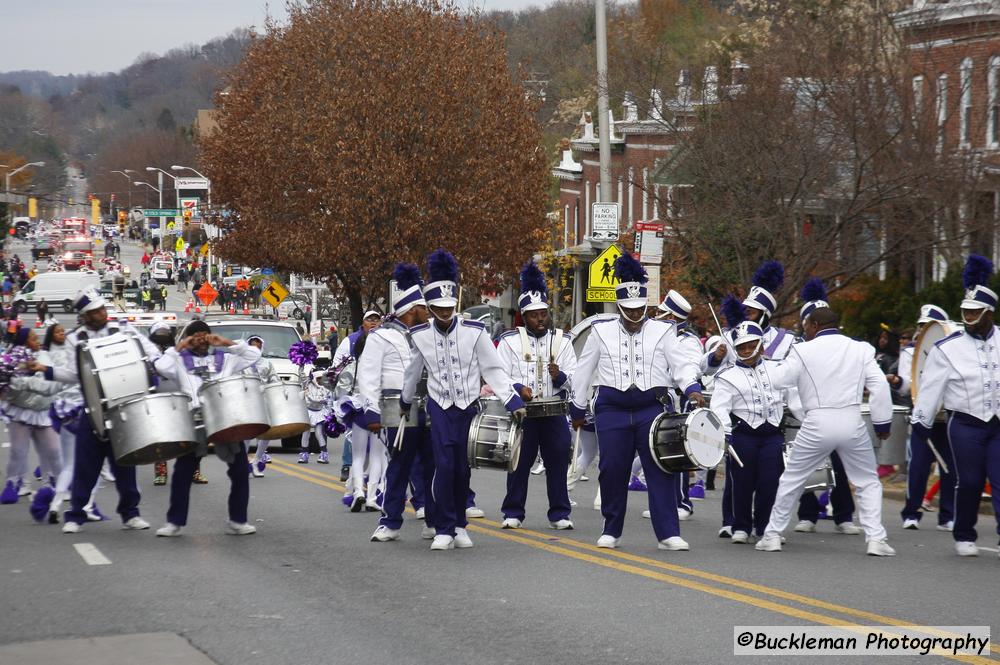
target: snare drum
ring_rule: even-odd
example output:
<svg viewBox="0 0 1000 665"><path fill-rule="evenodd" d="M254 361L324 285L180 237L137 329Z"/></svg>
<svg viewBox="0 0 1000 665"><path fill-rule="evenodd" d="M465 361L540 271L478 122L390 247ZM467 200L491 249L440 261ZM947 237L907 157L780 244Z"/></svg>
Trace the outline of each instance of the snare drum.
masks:
<svg viewBox="0 0 1000 665"><path fill-rule="evenodd" d="M109 433L112 450L117 464L131 466L169 460L194 451L198 443L194 420L190 410L190 397L179 393L160 393L139 397L116 405L109 410L108 415L110 424Z"/></svg>
<svg viewBox="0 0 1000 665"><path fill-rule="evenodd" d="M119 332L105 337L89 340L78 346L76 356L81 389L85 400L85 409L95 432L102 438L107 437L110 425L109 408L151 392L153 388L152 373L147 356L139 340L133 335Z"/></svg>
<svg viewBox="0 0 1000 665"><path fill-rule="evenodd" d="M404 419L401 416L400 404L401 400L401 394L396 394L382 395L379 401L380 417L380 421L383 428L399 428ZM404 427L408 428L416 426L418 424L413 416L414 414L413 407L411 407L411 415L405 421ZM419 404L415 406L419 409Z"/></svg>
<svg viewBox="0 0 1000 665"><path fill-rule="evenodd" d="M828 490L834 488L836 484L831 460L827 456L817 468L813 470L808 478L803 491ZM782 421L782 428L786 442L783 455L786 468L789 460L795 437L801 428L801 422L792 416L786 411Z"/></svg>
<svg viewBox="0 0 1000 665"><path fill-rule="evenodd" d="M906 463L906 453L909 436L909 420L911 411L907 406L893 405L890 435L888 439L882 440L877 437L871 419L870 405L866 403L861 405L861 413L876 452L876 459L879 465L902 465Z"/></svg>
<svg viewBox="0 0 1000 665"><path fill-rule="evenodd" d="M653 421L649 433L649 447L653 460L664 472L673 473L715 468L721 462L726 450L725 433L722 422L709 408L698 408L689 413L678 414L662 413Z"/></svg>
<svg viewBox="0 0 1000 665"><path fill-rule="evenodd" d="M568 413L568 401L555 397L546 397L544 398L534 398L530 401L525 403L526 415L527 418L539 418L557 416L566 416Z"/></svg>
<svg viewBox="0 0 1000 665"><path fill-rule="evenodd" d="M198 397L201 404L207 441L221 443L235 443L254 438L268 430L267 412L259 378L245 375L236 375L230 377L205 381L198 391Z"/></svg>
<svg viewBox="0 0 1000 665"><path fill-rule="evenodd" d="M480 399L480 412L474 417L469 430L467 451L469 466L474 469L481 468L503 469L509 473L516 469L520 456L522 432L520 427L498 398L491 397Z"/></svg>

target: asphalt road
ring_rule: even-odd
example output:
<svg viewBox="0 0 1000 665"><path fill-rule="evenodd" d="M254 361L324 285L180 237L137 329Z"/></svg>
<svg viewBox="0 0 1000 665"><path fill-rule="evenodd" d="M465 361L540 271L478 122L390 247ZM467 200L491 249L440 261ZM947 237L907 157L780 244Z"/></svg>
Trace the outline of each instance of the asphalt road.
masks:
<svg viewBox="0 0 1000 665"><path fill-rule="evenodd" d="M190 523L179 539L156 538L152 531L122 532L118 519L86 526L80 535L63 535L58 526L33 524L26 502L0 507L0 587L5 606L0 616L0 664L5 665L3 645L54 639L158 633L176 634L216 664L413 663L732 663L734 625L991 625L994 653L1000 652L1000 570L992 518L980 517L980 544L993 549L972 560L955 556L950 534L934 530L902 531L898 518L899 503L885 501L884 518L897 558L865 557L863 536L836 535L827 521L816 534L789 534L784 553L767 554L717 538L721 490L696 503L694 520L681 524L691 552L658 551L649 522L641 518L646 496L632 492L622 548L611 552L593 547L602 526L600 513L591 508L597 479L576 486L575 531L557 533L547 529L543 478L532 478L525 530L500 531L499 512L506 477L498 471L476 470L472 482L488 517L469 526L475 548L433 553L419 536L420 524L409 515L401 542L369 543L378 515L345 511L338 465L297 465L292 454L276 454L263 479L251 479L250 516L260 532L243 538L224 535L227 485L224 466L212 456L203 462L209 485L193 487ZM143 516L157 528L164 522L169 489L152 485L152 468L139 468ZM90 566L74 545L89 543L111 563ZM117 496L106 486L97 500L106 513L112 513ZM889 658L890 663L937 662L946 659L934 656ZM755 657L752 662L788 663L789 657ZM133 663L154 662L138 648ZM73 665L108 660L87 660L82 649ZM5 467L8 451L4 434L0 462ZM815 662L843 662L831 656ZM330 450L339 458L340 441Z"/></svg>

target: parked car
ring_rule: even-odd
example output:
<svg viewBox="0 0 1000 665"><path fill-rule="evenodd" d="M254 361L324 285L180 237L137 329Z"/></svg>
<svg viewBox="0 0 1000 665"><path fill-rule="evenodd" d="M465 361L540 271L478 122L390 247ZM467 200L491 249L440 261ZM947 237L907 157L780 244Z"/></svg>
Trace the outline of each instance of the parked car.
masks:
<svg viewBox="0 0 1000 665"><path fill-rule="evenodd" d="M99 288L100 283L99 276L95 273L65 272L45 272L37 275L28 281L25 285L13 298L12 306L15 312L22 313L35 306L40 301L44 299L52 312L60 302L64 312L70 313L74 311L73 306L73 299L80 290L88 288Z"/></svg>
<svg viewBox="0 0 1000 665"><path fill-rule="evenodd" d="M54 253L54 249L51 243L46 239L39 239L31 249L32 258L34 261L38 261L42 259L51 259Z"/></svg>

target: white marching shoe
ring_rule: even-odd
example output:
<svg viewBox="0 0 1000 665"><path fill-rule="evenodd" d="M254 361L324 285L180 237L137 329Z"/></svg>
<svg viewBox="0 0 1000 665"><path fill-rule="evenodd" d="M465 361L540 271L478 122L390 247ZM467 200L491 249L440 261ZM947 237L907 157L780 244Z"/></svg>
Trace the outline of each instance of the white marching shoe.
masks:
<svg viewBox="0 0 1000 665"><path fill-rule="evenodd" d="M616 548L621 544L621 539L607 534L603 534L597 541L597 547L612 549Z"/></svg>
<svg viewBox="0 0 1000 665"><path fill-rule="evenodd" d="M734 531L731 537L731 542L738 544L747 544L749 541L749 536L748 532L738 530Z"/></svg>
<svg viewBox="0 0 1000 665"><path fill-rule="evenodd" d="M658 549L672 551L689 551L689 546L688 542L678 536L673 536L660 541L658 544Z"/></svg>
<svg viewBox="0 0 1000 665"><path fill-rule="evenodd" d="M794 528L794 532L807 533L812 533L816 532L816 523L812 521L803 519L798 522Z"/></svg>
<svg viewBox="0 0 1000 665"><path fill-rule="evenodd" d="M416 519L421 520L425 519L425 508L421 507L421 508L416 509L415 514Z"/></svg>
<svg viewBox="0 0 1000 665"><path fill-rule="evenodd" d="M682 507L678 507L677 512L679 521L689 521L692 517L692 512Z"/></svg>
<svg viewBox="0 0 1000 665"><path fill-rule="evenodd" d="M516 518L506 518L502 521L501 528L504 529L520 529L522 526L522 521Z"/></svg>
<svg viewBox="0 0 1000 665"><path fill-rule="evenodd" d="M724 526L719 529L718 534L718 538L732 538L732 526Z"/></svg>
<svg viewBox="0 0 1000 665"><path fill-rule="evenodd" d="M456 528L456 534L454 538L454 543L455 547L461 549L474 547L474 544L465 528Z"/></svg>
<svg viewBox="0 0 1000 665"><path fill-rule="evenodd" d="M434 539L436 535L436 530L432 527L425 526L422 527L421 534L421 538L425 540L430 540Z"/></svg>
<svg viewBox="0 0 1000 665"><path fill-rule="evenodd" d="M954 525L954 521L952 520L942 524L938 524L936 527L937 530L950 532L953 531Z"/></svg>
<svg viewBox="0 0 1000 665"><path fill-rule="evenodd" d="M968 557L973 557L978 556L978 548L975 542L967 541L956 541L955 546L956 551L959 556Z"/></svg>
<svg viewBox="0 0 1000 665"><path fill-rule="evenodd" d="M180 536L181 527L168 522L154 533L159 537L175 537Z"/></svg>
<svg viewBox="0 0 1000 665"><path fill-rule="evenodd" d="M257 530L255 526L244 523L238 523L231 521L227 521L226 529L226 533L230 535L248 535L256 533Z"/></svg>
<svg viewBox="0 0 1000 665"><path fill-rule="evenodd" d="M476 506L471 506L466 509L466 518L469 519L484 518L485 514L483 510Z"/></svg>
<svg viewBox="0 0 1000 665"><path fill-rule="evenodd" d="M399 530L393 529L383 525L379 525L370 538L370 542L387 542L401 539Z"/></svg>
<svg viewBox="0 0 1000 665"><path fill-rule="evenodd" d="M452 536L445 534L439 534L434 536L433 541L430 547L431 550L439 551L455 549L455 540Z"/></svg>
<svg viewBox="0 0 1000 665"><path fill-rule="evenodd" d="M574 526L572 522L568 519L563 519L556 521L549 524L550 528L556 530L573 530Z"/></svg>
<svg viewBox="0 0 1000 665"><path fill-rule="evenodd" d="M136 516L124 522L122 528L124 530L144 530L150 528L150 524L140 517Z"/></svg>
<svg viewBox="0 0 1000 665"><path fill-rule="evenodd" d="M757 551L772 552L778 552L782 550L782 542L781 537L771 534L766 534L756 543L755 548Z"/></svg>
<svg viewBox="0 0 1000 665"><path fill-rule="evenodd" d="M888 543L887 539L881 539L879 540L872 540L868 542L867 551L867 555L872 556L891 557L896 555L896 551Z"/></svg>
<svg viewBox="0 0 1000 665"><path fill-rule="evenodd" d="M641 516L642 518L647 519L651 519L651 511L648 509L642 511Z"/></svg>
<svg viewBox="0 0 1000 665"><path fill-rule="evenodd" d="M862 529L852 522L849 521L834 525L834 532L846 535L858 535L862 533Z"/></svg>
<svg viewBox="0 0 1000 665"><path fill-rule="evenodd" d="M919 530L919 520L912 518L908 518L903 520L902 528L905 530Z"/></svg>
<svg viewBox="0 0 1000 665"><path fill-rule="evenodd" d="M61 529L64 534L74 534L82 532L82 525L76 522L70 521L66 521Z"/></svg>

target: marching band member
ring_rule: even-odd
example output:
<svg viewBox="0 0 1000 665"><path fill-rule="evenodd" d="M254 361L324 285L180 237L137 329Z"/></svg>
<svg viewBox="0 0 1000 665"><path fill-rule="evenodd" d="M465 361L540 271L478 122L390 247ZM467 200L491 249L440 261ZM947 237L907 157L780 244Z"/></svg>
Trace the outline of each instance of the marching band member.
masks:
<svg viewBox="0 0 1000 665"><path fill-rule="evenodd" d="M377 436L384 428L387 442L395 442L398 429L383 427L380 401L383 396L401 395L404 373L411 359L410 329L427 322L429 314L422 292L423 283L417 265L400 263L394 268L393 276L398 290L393 304L393 315L387 318L380 327L370 332L358 366L358 386L364 401L366 428ZM389 459L379 525L369 539L374 542L398 540L403 521L407 487L411 476L418 471L424 487L431 486L434 472L431 438L423 412L417 414L418 426L405 428L401 445ZM424 498L423 511L424 527L421 537L434 538L434 501L428 493Z"/></svg>
<svg viewBox="0 0 1000 665"><path fill-rule="evenodd" d="M169 325L160 321L152 323L147 337L158 347L161 353L174 344L174 336ZM168 466L166 461L156 461L154 465L154 485L159 486L166 485L168 478ZM157 392L180 392L180 387L174 382L162 378L157 388Z"/></svg>
<svg viewBox="0 0 1000 665"><path fill-rule="evenodd" d="M993 488L1000 488L1000 337L993 320L998 298L996 293L985 285L993 271L993 264L983 256L969 255L963 275L966 292L961 304L961 316L964 330L953 334L936 343L927 356L912 417L913 435L917 445L924 444L933 434L934 421L942 406L950 413L947 426L952 455L948 462L956 477L953 536L957 553L961 556L978 556L976 524L981 497L987 478ZM1000 494L994 489L992 503L1000 534Z"/></svg>
<svg viewBox="0 0 1000 665"><path fill-rule="evenodd" d="M706 360L704 349L699 338L690 328L688 321L692 305L678 292L671 288L657 308L656 319L672 323L676 326L678 343L701 368L701 373L704 373ZM678 473L678 508L679 520L689 520L694 511L691 499L705 499L704 479L697 480L694 486L689 486L688 472Z"/></svg>
<svg viewBox="0 0 1000 665"><path fill-rule="evenodd" d="M624 254L615 261L615 276L622 282L615 288L620 318L594 324L578 361L571 407L574 429L584 425L588 396L592 385L596 386L593 410L600 451L599 480L605 525L596 546L604 548L617 548L621 541L627 503L627 488L633 459L638 452L645 472L652 524L660 550L689 550L689 544L681 538L677 511L676 478L662 471L652 460L648 444L648 434L653 420L663 412L663 401L671 378L697 407L705 405L698 380L698 367L682 349L674 325L646 318L646 271L630 254Z"/></svg>
<svg viewBox="0 0 1000 665"><path fill-rule="evenodd" d="M548 294L544 276L532 260L520 272L521 295L518 302L525 325L500 336L497 348L503 369L514 379L514 388L525 402L553 397L569 399L576 359L571 340L564 332L550 330L551 322L547 300ZM516 469L507 475L507 490L501 509L504 517L501 528L519 529L525 517L525 506L532 462L539 453L546 470L546 486L549 505L547 516L550 527L557 530L574 528L569 518L571 510L566 479L571 451L571 434L566 415L527 418L523 423L520 460Z"/></svg>
<svg viewBox="0 0 1000 665"><path fill-rule="evenodd" d="M79 533L88 517L85 508L89 502L105 459L109 464L119 496L117 511L121 517L126 530L149 529L149 524L140 517L139 508L140 494L136 484L135 466L118 466L115 461L109 440L100 438L81 409L75 426L76 432L73 479L71 486L70 510L65 513L64 533ZM75 353L78 346L85 341L107 337L120 331L134 334L149 359L159 358L160 350L125 321L109 322L105 301L95 289L79 291L74 299L74 308L82 318L84 323L67 336L66 344ZM69 384L79 385L78 367L76 363L60 367L47 367L34 360L28 367L31 371L44 371L47 378Z"/></svg>
<svg viewBox="0 0 1000 665"><path fill-rule="evenodd" d="M907 488L906 501L901 513L904 529L918 529L922 514L921 510L931 465L936 460L931 445L945 462L947 469L939 467L941 490L937 529L949 531L954 527L955 483L955 474L950 462L952 455L946 419L936 417L929 438L922 437L914 429L908 442ZM891 386L897 393L909 395L911 389L914 346L911 342L900 350L898 374L886 376ZM949 320L946 311L934 304L924 304L921 309L917 325L918 333L930 323L934 321L944 322Z"/></svg>
<svg viewBox="0 0 1000 665"><path fill-rule="evenodd" d="M423 292L434 321L411 329L412 357L405 373L401 399L401 412L406 417L414 400L423 369L427 368L428 401L435 472L432 487L435 503L434 518L436 534L430 549L437 550L472 547L473 543L466 530L467 520L465 512L469 498L470 470L467 457L467 442L472 419L476 414L481 380L485 379L506 407L517 418L523 418L523 402L511 385L511 379L502 368L496 350L484 325L478 322L464 320L456 314L459 266L451 254L439 248L427 258L427 272L430 283L425 286Z"/></svg>
<svg viewBox="0 0 1000 665"><path fill-rule="evenodd" d="M234 342L211 332L209 325L202 320L193 320L186 328L180 342L173 348L167 350L154 364L159 374L177 383L183 392L191 398L192 409L199 407L198 390L205 380L224 378L238 374L250 367L260 358L261 350L244 342ZM215 452L227 465L231 486L228 501L229 520L225 531L232 535L255 534L256 528L246 522L249 496L248 462L245 442L234 444L214 443ZM195 452L177 458L171 483L170 499L166 525L157 530L156 535L163 537L176 537L187 523L190 493L194 472L200 460L207 452L207 442L201 442Z"/></svg>
<svg viewBox="0 0 1000 665"><path fill-rule="evenodd" d="M778 482L784 468L783 457L784 436L780 428L787 391L778 390L770 374L775 363L762 357L763 330L755 322L743 321L729 333L738 362L716 373L711 404L712 411L722 420L731 443L743 464L727 464L727 485L732 484L733 528L732 543L748 543L751 533L761 538L771 512L778 486Z"/></svg>
<svg viewBox="0 0 1000 665"><path fill-rule="evenodd" d="M264 342L263 338L257 335L253 335L247 338L246 343L259 349L262 355L251 367L243 372L249 375L258 377L264 385L280 380L271 362L263 356ZM263 477L265 468L269 458L267 451L269 441L265 439L256 439L255 458L250 465L251 474L255 477Z"/></svg>
<svg viewBox="0 0 1000 665"><path fill-rule="evenodd" d="M860 518L868 542L867 553L874 556L892 556L896 553L888 543L886 532L881 522L882 486L877 474L874 450L860 411L863 389L869 390L873 426L880 439L888 438L892 418L891 399L885 377L874 360L874 350L869 344L851 339L838 332L839 316L829 307L815 309L805 318L804 329L806 341L793 346L780 371L771 375L778 388L797 387L805 416L779 483L777 496L763 537L756 545L756 550L772 552L782 550L781 534L789 524L792 509L812 471L834 450L839 453L850 481L857 489Z"/></svg>
<svg viewBox="0 0 1000 665"><path fill-rule="evenodd" d="M843 464L837 452L831 452L830 457L835 483L833 489L824 493L829 503L829 516L834 520L834 532L844 535L858 535L863 531L853 523L853 515L855 508L850 486ZM815 533L824 505L816 495L816 491L804 491L800 498L797 513L798 521L793 530L802 533ZM800 298L804 303L800 309L799 315L800 325L804 325L805 318L818 308L828 307L826 286L821 279L813 277L807 280L800 292Z"/></svg>

